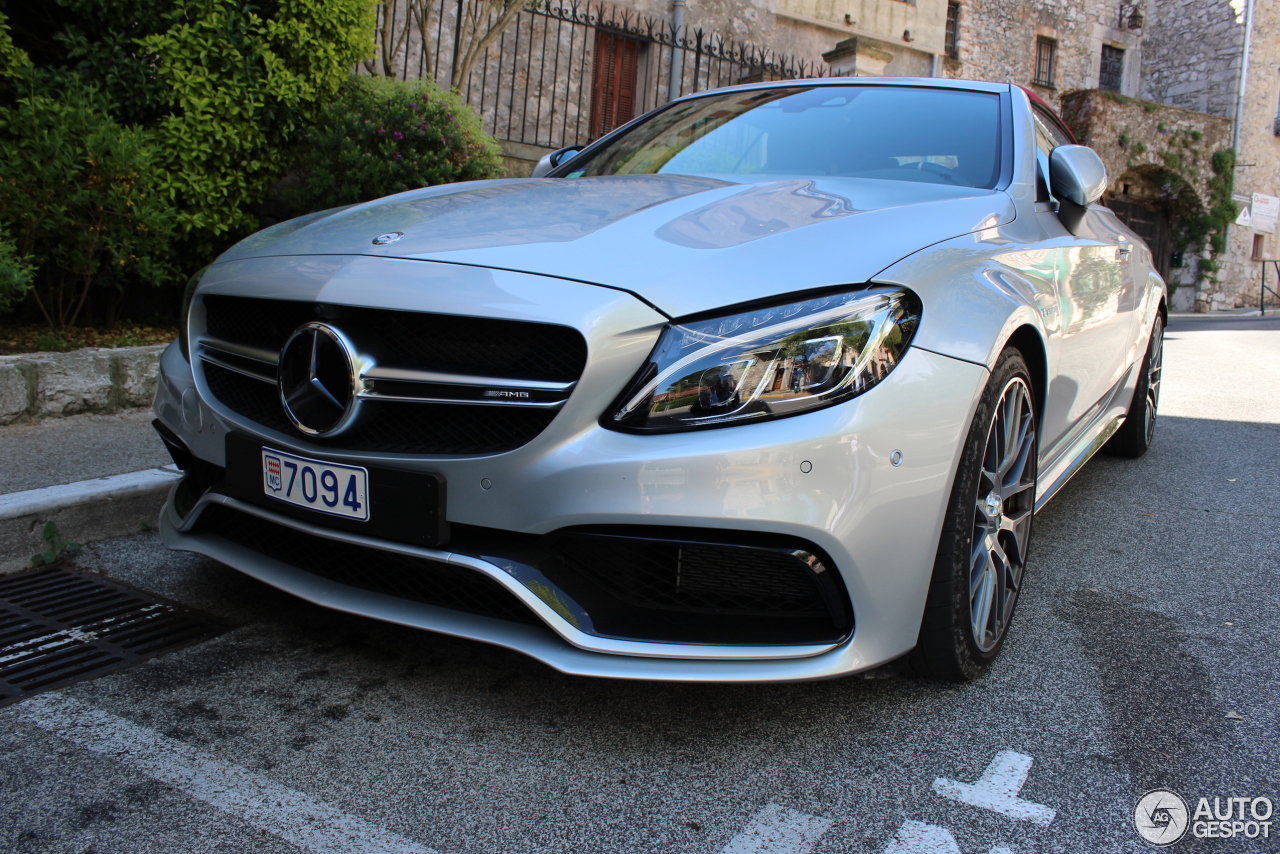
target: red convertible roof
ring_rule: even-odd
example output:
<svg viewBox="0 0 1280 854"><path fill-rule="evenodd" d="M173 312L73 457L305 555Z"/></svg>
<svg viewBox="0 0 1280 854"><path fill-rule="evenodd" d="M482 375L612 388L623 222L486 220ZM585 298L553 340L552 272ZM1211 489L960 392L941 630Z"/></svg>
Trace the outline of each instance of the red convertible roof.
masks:
<svg viewBox="0 0 1280 854"><path fill-rule="evenodd" d="M1041 107L1060 127L1068 136L1072 141L1078 144L1078 141L1071 129L1061 118L1051 106L1045 101L1034 91L1027 87L1019 85L1019 88L1023 90L1032 103Z"/></svg>

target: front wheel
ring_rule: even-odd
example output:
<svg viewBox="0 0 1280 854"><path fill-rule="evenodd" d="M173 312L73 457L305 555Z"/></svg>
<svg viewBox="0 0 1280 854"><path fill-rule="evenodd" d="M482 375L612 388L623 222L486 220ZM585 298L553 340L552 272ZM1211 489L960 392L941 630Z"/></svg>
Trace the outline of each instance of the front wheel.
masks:
<svg viewBox="0 0 1280 854"><path fill-rule="evenodd" d="M944 522L917 646L912 655L913 668L924 676L965 682L981 674L998 655L1006 636L1023 583L1035 506L1037 465L1037 417L1027 364L1016 348L1004 350L979 403L958 468Z"/></svg>

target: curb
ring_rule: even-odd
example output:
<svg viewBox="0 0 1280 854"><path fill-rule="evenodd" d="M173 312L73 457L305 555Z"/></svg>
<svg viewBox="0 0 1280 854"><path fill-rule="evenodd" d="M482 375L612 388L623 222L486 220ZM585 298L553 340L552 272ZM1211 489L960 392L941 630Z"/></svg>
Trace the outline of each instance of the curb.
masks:
<svg viewBox="0 0 1280 854"><path fill-rule="evenodd" d="M46 522L55 521L62 537L82 544L141 531L148 525L154 526L169 489L182 475L172 466L25 491L0 496L0 574L21 570L29 565L30 557L46 548L41 535Z"/></svg>
<svg viewBox="0 0 1280 854"><path fill-rule="evenodd" d="M126 408L150 406L155 393L160 355L167 344L124 348L85 348L67 353L38 353L0 357L0 425L36 418L77 414L85 412L111 412Z"/></svg>

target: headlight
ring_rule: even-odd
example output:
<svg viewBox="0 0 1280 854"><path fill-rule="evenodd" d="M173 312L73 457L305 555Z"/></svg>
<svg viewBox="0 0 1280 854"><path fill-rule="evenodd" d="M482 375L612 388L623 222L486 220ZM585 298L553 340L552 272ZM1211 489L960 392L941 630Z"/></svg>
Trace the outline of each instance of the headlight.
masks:
<svg viewBox="0 0 1280 854"><path fill-rule="evenodd" d="M195 291L203 275L211 265L208 265L198 271L189 279L184 291L179 319L179 339L180 349L185 359L190 363L190 346L188 330L189 314Z"/></svg>
<svg viewBox="0 0 1280 854"><path fill-rule="evenodd" d="M915 295L900 289L874 288L825 296L703 320L689 321L665 326L650 359L602 422L603 426L631 432L665 432L732 425L794 415L830 406L861 394L883 379L901 359L917 326L921 310Z"/></svg>

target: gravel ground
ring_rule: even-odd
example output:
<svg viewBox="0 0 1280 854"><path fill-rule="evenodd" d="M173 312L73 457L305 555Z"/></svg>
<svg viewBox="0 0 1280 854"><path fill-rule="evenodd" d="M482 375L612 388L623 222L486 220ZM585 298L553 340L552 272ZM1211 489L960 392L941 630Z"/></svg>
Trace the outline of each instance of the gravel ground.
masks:
<svg viewBox="0 0 1280 854"><path fill-rule="evenodd" d="M1129 852L1148 851L1131 824L1136 797L1159 786L1189 797L1264 796L1280 802L1279 626L1280 540L1280 327L1265 321L1224 321L1226 328L1176 320L1167 337L1165 390L1156 447L1138 462L1098 457L1039 515L1028 585L1003 658L985 678L964 686L930 684L911 677L763 686L671 685L566 678L516 653L340 614L303 603L202 558L165 552L153 534L117 539L87 548L81 564L215 614L235 626L214 640L60 692L211 758L229 763L438 852L494 853L807 851L805 846L747 848L732 839L770 803L831 821L813 852ZM143 770L127 756L87 751L72 730L37 726L28 702L0 711L0 850L22 852L300 851L242 812L216 808ZM932 788L937 776L973 783L1000 751L1016 751L1034 762L1019 797L1057 810L1048 826L942 798ZM1275 852L1280 841L1185 840L1174 851ZM897 842L907 821L931 825L911 848Z"/></svg>

